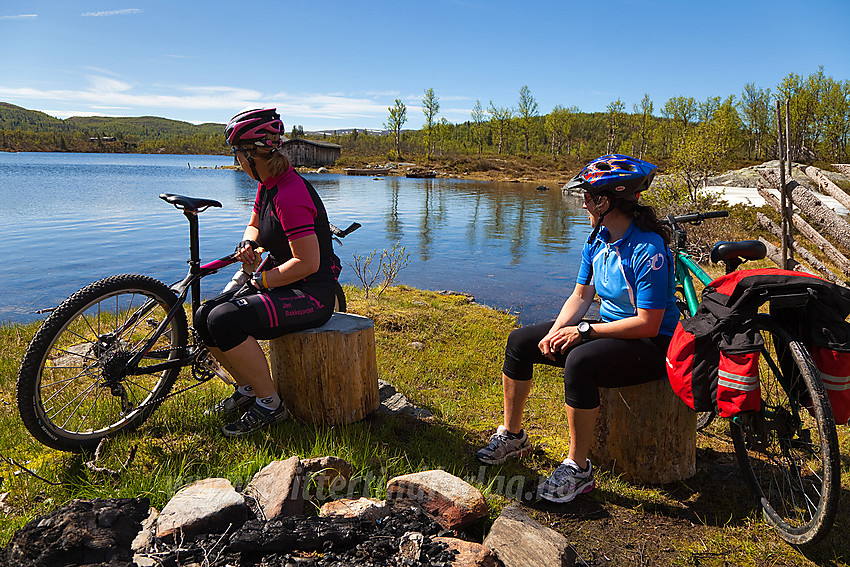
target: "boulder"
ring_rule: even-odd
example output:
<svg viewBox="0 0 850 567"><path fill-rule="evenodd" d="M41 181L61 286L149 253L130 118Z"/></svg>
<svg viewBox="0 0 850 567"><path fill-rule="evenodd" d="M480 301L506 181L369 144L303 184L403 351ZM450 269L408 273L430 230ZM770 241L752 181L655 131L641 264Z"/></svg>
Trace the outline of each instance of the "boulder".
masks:
<svg viewBox="0 0 850 567"><path fill-rule="evenodd" d="M19 567L35 565L49 565L53 567L65 567L91 565L127 565L132 559L131 543L140 530L141 524L148 514L149 502L146 498L131 499L114 499L76 500L27 524L15 534L7 547L0 551L0 564L9 567Z"/></svg>
<svg viewBox="0 0 850 567"><path fill-rule="evenodd" d="M339 457L331 456L312 458L301 461L303 476L303 483L305 487L305 492L311 492L314 487L317 494L334 493L339 494L344 492L353 473L353 469L350 463Z"/></svg>
<svg viewBox="0 0 850 567"><path fill-rule="evenodd" d="M304 500L301 488L302 481L298 474L300 460L298 456L294 456L284 461L274 461L258 472L242 492L255 500L263 519L272 519L282 516L302 514Z"/></svg>
<svg viewBox="0 0 850 567"><path fill-rule="evenodd" d="M378 381L379 389L380 405L377 411L379 414L402 415L423 419L433 417L433 415L429 410L415 406L401 393L390 383L379 379Z"/></svg>
<svg viewBox="0 0 850 567"><path fill-rule="evenodd" d="M325 517L358 518L362 520L373 521L377 521L389 515L390 511L389 507L386 501L364 497L356 499L348 498L344 498L326 503L321 507L319 515Z"/></svg>
<svg viewBox="0 0 850 567"><path fill-rule="evenodd" d="M425 512L447 530L453 530L465 528L473 524L488 514L488 509L482 493L465 481L442 470L434 470L399 476L390 480L387 485L387 498L395 505L407 506L412 505L420 506Z"/></svg>
<svg viewBox="0 0 850 567"><path fill-rule="evenodd" d="M449 550L456 552L455 558L452 562L452 567L496 567L497 563L496 556L491 549L481 544L450 537L435 537L433 542L446 544Z"/></svg>
<svg viewBox="0 0 850 567"><path fill-rule="evenodd" d="M548 567L552 566L569 567L574 565L577 555L564 536L547 527L543 526L519 509L518 505L512 505L505 508L494 523L483 544L494 551L504 567Z"/></svg>
<svg viewBox="0 0 850 567"><path fill-rule="evenodd" d="M150 508L148 516L145 520L142 521L141 528L131 544L131 550L134 552L138 552L144 550L149 547L153 539L154 530L159 513L155 508Z"/></svg>
<svg viewBox="0 0 850 567"><path fill-rule="evenodd" d="M241 525L247 517L249 510L243 496L237 492L228 479L218 478L207 478L193 483L177 492L171 500L166 504L157 520L156 536L165 539L179 538L181 534L189 537L203 533L217 533L225 531L232 525Z"/></svg>

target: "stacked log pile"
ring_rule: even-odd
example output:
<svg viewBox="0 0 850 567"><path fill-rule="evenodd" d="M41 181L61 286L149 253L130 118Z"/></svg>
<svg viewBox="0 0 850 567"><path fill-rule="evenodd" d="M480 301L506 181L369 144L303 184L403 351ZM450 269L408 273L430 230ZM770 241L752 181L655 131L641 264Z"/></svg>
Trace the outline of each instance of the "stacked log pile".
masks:
<svg viewBox="0 0 850 567"><path fill-rule="evenodd" d="M792 179L785 183L786 197L790 198L796 210L791 217L791 222L796 233L806 240L795 238L788 245L806 264L791 259L785 266L779 247L761 238L768 249L768 257L781 267L819 275L835 283L846 287L850 281L850 259L846 256L850 248L850 223L824 204L809 186ZM834 198L850 211L850 196L832 181L818 168L804 165L797 168L803 173L824 193ZM774 170L760 170L764 183L760 183L758 189L760 196L782 216L780 200L766 189L765 185L781 192L782 186L779 173ZM762 213L757 213L757 220L760 225L782 241L782 228ZM850 174L850 165L836 164L835 167L845 175ZM827 266L811 249L817 249L833 267Z"/></svg>

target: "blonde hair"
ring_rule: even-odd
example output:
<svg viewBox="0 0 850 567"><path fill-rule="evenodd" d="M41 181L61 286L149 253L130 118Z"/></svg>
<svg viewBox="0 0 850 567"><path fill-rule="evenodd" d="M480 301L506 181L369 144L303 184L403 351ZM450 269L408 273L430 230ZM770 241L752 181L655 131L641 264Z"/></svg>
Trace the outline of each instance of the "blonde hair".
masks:
<svg viewBox="0 0 850 567"><path fill-rule="evenodd" d="M272 153L258 156L266 160L266 164L271 175L275 177L287 171L290 167L290 162L287 157L278 149Z"/></svg>
<svg viewBox="0 0 850 567"><path fill-rule="evenodd" d="M271 176L275 177L283 173L289 169L291 164L287 156L283 154L280 148L270 148L266 147L250 146L249 149L254 150L253 155L264 160ZM266 140L270 142L275 142L279 140L279 136L271 135L267 135Z"/></svg>

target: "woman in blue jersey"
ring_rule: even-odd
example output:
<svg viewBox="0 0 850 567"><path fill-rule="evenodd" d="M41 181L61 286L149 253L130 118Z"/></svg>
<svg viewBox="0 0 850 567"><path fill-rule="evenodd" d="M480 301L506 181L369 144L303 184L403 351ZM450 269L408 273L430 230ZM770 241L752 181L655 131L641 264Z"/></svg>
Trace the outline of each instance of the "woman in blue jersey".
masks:
<svg viewBox="0 0 850 567"><path fill-rule="evenodd" d="M522 414L531 386L532 365L539 363L564 367L565 403L570 432L569 454L539 490L540 497L555 502L568 502L594 487L593 469L588 457L599 408L599 387L619 387L647 382L665 376L665 353L680 315L675 303L674 267L668 245L670 230L658 220L653 208L638 204L640 193L649 188L656 171L655 165L629 156L609 155L592 160L568 185L570 189L584 191L585 206L594 229L584 248L576 286L554 321L523 327L512 332L507 343L503 370L504 422L491 437L488 446L478 451L477 458L487 464L496 464L527 453L532 448L522 426ZM600 300L600 322L582 321L596 295Z"/></svg>

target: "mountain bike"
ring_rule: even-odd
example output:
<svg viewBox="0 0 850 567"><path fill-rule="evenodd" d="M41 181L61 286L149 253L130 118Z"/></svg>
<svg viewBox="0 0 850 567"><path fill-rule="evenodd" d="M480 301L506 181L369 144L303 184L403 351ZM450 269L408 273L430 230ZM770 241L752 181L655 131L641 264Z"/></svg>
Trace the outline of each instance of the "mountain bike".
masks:
<svg viewBox="0 0 850 567"><path fill-rule="evenodd" d="M840 458L836 427L821 376L806 346L795 332L771 314L758 313L755 323L756 330L763 340L759 360L759 381L761 393L761 410L754 412L743 412L730 420L730 433L740 469L768 521L785 541L799 545L814 543L824 537L834 522L840 490ZM699 302L693 280L695 276L704 286L713 281L686 251L687 239L683 224L698 224L705 220L729 216L724 210L665 217L665 222L672 228L678 302L684 317L695 316ZM710 254L711 262L724 262L728 275L746 261L764 258L767 252L763 243L753 240L738 242L717 242ZM793 309L813 300L812 294L802 293L764 298L772 310ZM704 412L698 416L702 428L714 418L714 412Z"/></svg>
<svg viewBox="0 0 850 567"><path fill-rule="evenodd" d="M189 223L190 253L188 273L182 280L170 286L146 275L128 274L110 276L87 285L53 308L32 339L22 360L17 381L17 405L24 425L37 440L52 448L76 452L95 449L103 438L138 428L164 400L198 386L216 376L229 380L188 322L184 304L190 295L192 313L196 312L201 302L200 281L237 261L235 253L202 265L200 260L198 215L211 207L222 207L218 201L163 193L160 198L182 211ZM171 393L181 369L191 367L192 384ZM346 311L345 293L337 282L335 296L335 311ZM357 222L343 230L330 226L336 242L361 226Z"/></svg>

